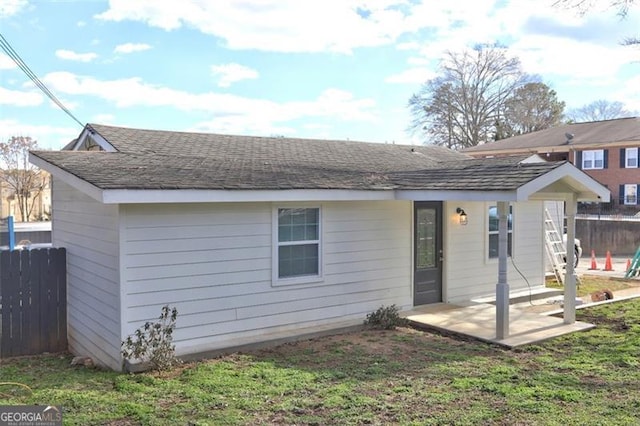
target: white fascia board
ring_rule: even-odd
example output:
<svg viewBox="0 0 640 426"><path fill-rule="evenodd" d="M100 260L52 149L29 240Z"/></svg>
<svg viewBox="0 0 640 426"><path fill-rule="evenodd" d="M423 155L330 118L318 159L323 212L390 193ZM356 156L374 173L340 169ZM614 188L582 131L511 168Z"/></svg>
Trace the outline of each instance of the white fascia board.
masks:
<svg viewBox="0 0 640 426"><path fill-rule="evenodd" d="M569 152L569 146L565 145L559 145L557 146L553 145L551 146L532 147L520 148L497 148L482 150L466 151L462 149L462 153L476 157L497 156L520 155L533 154L531 155L562 152Z"/></svg>
<svg viewBox="0 0 640 426"><path fill-rule="evenodd" d="M580 201L596 201L607 202L611 199L609 190L588 175L571 164L566 163L525 184L518 188L517 193L517 201L523 201L534 198L539 199L539 195L535 193L555 192L557 191L544 191L552 186L557 183L563 180L569 180L577 185L577 187L571 188L567 183L565 193L577 193ZM560 192L560 187L556 189Z"/></svg>
<svg viewBox="0 0 640 426"><path fill-rule="evenodd" d="M79 137L76 140L75 144L69 149L72 151L77 151L79 146L84 142L87 136L88 132L87 127L85 126Z"/></svg>
<svg viewBox="0 0 640 426"><path fill-rule="evenodd" d="M516 191L491 191L451 190L397 190L395 200L427 201L516 201Z"/></svg>
<svg viewBox="0 0 640 426"><path fill-rule="evenodd" d="M31 153L29 155L29 161L33 164L49 173L56 178L59 178L66 183L89 196L99 202L103 202L103 191L99 188L88 182L83 180L72 174L42 159Z"/></svg>
<svg viewBox="0 0 640 426"><path fill-rule="evenodd" d="M289 190L198 190L194 189L188 190L142 190L113 189L104 191L102 201L107 204L154 203L189 203L212 202L285 202L290 201L294 202L317 201L354 201L391 200L395 199L393 190L374 190L370 191L362 190L331 190L313 189L305 190L301 189Z"/></svg>
<svg viewBox="0 0 640 426"><path fill-rule="evenodd" d="M75 144L71 150L76 152L81 145L85 142L86 138L90 136L93 138L94 142L98 144L104 151L109 152L117 152L114 146L110 144L110 143L94 130L87 125L82 132Z"/></svg>

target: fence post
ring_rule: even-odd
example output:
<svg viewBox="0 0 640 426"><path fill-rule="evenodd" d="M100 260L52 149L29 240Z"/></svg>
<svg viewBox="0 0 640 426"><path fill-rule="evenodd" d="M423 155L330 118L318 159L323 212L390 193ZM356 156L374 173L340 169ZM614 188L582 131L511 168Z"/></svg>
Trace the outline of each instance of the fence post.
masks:
<svg viewBox="0 0 640 426"><path fill-rule="evenodd" d="M14 222L13 216L8 216L7 218L8 230L9 246L9 250L14 250L15 246Z"/></svg>

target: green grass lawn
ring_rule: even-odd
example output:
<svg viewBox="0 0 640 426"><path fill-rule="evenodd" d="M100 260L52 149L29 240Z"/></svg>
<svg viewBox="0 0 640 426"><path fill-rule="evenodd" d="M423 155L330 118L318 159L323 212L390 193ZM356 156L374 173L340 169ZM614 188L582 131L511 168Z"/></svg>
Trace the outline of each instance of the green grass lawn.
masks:
<svg viewBox="0 0 640 426"><path fill-rule="evenodd" d="M640 287L640 281L636 280L612 279L605 277L589 275L582 275L577 286L577 296L586 296L595 292L607 289L613 291ZM562 285L552 278L547 278L545 286L552 288L557 288L561 289Z"/></svg>
<svg viewBox="0 0 640 426"><path fill-rule="evenodd" d="M29 386L33 392L13 385L0 385L0 404L51 404L64 406L65 424L155 425L294 424L344 424L567 425L640 425L640 299L579 310L577 319L598 324L595 329L511 351L471 340L405 328L392 331L364 331L284 345L264 350L185 365L163 376L149 373L130 375L72 366L68 355L54 355L5 360L0 367L0 382L18 382Z"/></svg>

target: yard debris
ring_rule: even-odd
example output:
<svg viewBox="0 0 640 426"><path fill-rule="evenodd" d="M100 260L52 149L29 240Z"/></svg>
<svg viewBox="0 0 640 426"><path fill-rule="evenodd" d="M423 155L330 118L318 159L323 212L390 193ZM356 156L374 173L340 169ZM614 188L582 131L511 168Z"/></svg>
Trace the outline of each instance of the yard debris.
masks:
<svg viewBox="0 0 640 426"><path fill-rule="evenodd" d="M91 357L81 356L77 356L72 359L72 360L70 364L72 366L76 366L76 365L88 367L93 367L94 363Z"/></svg>
<svg viewBox="0 0 640 426"><path fill-rule="evenodd" d="M24 384L16 382L0 382L0 387L3 387L7 386L25 389L29 391L32 395L33 391L32 388ZM12 395L2 392L0 392L0 396L7 399L11 398Z"/></svg>
<svg viewBox="0 0 640 426"><path fill-rule="evenodd" d="M594 302L600 302L608 300L612 300L614 298L613 295L612 291L607 289L602 290L591 293L591 300Z"/></svg>

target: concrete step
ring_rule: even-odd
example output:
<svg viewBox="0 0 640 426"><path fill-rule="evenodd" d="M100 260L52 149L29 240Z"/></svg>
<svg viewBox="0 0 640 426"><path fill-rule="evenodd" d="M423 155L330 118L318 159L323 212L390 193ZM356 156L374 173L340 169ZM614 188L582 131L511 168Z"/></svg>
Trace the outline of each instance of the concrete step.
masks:
<svg viewBox="0 0 640 426"><path fill-rule="evenodd" d="M555 297L563 294L563 290L554 288L540 287L536 287L536 288L520 290L510 292L510 305L537 300ZM495 304L495 294L472 299L472 302L477 303L482 303Z"/></svg>

